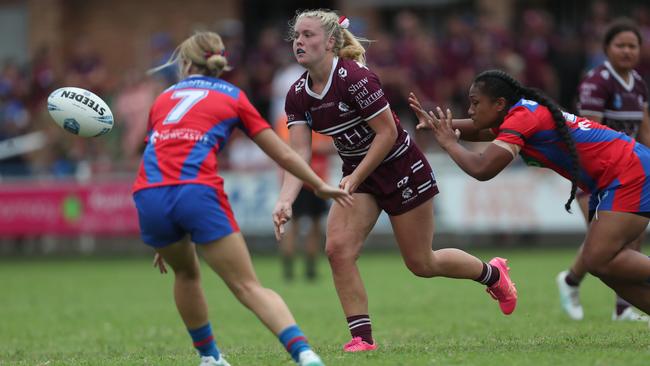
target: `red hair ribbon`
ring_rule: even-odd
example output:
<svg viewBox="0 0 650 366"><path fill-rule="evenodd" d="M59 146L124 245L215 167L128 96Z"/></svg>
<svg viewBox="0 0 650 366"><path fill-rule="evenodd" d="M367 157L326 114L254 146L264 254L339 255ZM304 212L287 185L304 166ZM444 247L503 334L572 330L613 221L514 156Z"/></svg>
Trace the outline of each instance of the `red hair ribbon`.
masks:
<svg viewBox="0 0 650 366"><path fill-rule="evenodd" d="M342 15L341 15L338 20L338 22L341 27L341 28L346 29L349 27L350 23L349 19L346 16Z"/></svg>
<svg viewBox="0 0 650 366"><path fill-rule="evenodd" d="M225 49L224 49L220 51L207 51L204 53L204 57L207 59L214 55L218 55L225 56Z"/></svg>

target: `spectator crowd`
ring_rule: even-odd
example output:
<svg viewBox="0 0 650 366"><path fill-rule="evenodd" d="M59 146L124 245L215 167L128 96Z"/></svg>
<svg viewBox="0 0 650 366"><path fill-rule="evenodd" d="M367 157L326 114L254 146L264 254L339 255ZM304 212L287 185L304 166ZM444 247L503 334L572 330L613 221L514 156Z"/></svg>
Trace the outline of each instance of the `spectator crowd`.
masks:
<svg viewBox="0 0 650 366"><path fill-rule="evenodd" d="M433 140L414 131L415 117L407 105L408 92L415 91L426 107L449 106L457 116L465 115L467 90L475 73L490 68L501 68L515 76L524 84L541 89L556 100L567 110L573 111L577 84L584 73L604 60L601 35L614 16L627 15L637 22L644 39L638 72L650 83L650 5L639 5L632 14L613 14L605 1L595 1L579 23L569 26L559 24L558 19L548 12L536 8L520 9L511 27L506 27L479 13L449 15L441 22L426 22L419 13L408 10L395 11L382 30L363 29L365 23L352 21L353 32L372 41L366 45L368 65L379 75L389 100L406 128L414 133L424 151L436 150ZM29 63L19 64L11 60L0 60L0 144L11 152L11 139L37 131L45 133L47 143L43 146L34 146L32 151L0 158L0 178L35 176L64 177L122 173L132 175L136 168L146 128L147 114L155 96L176 80L175 70L165 69L153 75L136 68L118 74L108 69L91 43L80 41L68 56L61 71L54 67L50 50L46 46L34 53ZM228 25L216 30L224 37L230 64L235 68L223 77L243 88L253 103L271 123L282 123L283 103L288 84L301 72L294 63L285 20L276 25L251 30L236 20L221 23ZM105 99L114 111L116 126L110 134L94 139L77 138L63 131L51 121L46 106L48 93L62 86L77 86L91 90ZM238 135L223 152L224 169L257 169L271 164L249 143ZM151 67L164 63L172 52L177 40L165 32L151 36ZM257 33L245 39L256 39L251 43L245 42L244 31Z"/></svg>

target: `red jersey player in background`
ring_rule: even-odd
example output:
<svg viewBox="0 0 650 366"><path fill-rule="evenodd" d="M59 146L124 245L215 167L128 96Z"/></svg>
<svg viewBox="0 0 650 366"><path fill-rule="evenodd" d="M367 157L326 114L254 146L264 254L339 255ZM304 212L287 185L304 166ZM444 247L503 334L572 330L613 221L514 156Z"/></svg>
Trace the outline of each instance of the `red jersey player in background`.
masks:
<svg viewBox="0 0 650 366"><path fill-rule="evenodd" d="M449 109L444 113L438 106L437 113L423 111L415 95L410 95L410 102L419 119L418 128L432 128L437 142L468 175L480 180L489 180L501 171L519 154L528 165L547 167L572 181L571 195L564 207L568 210L578 187L591 194L589 213L590 223L580 256L587 271L598 277L623 298L646 313L650 312L650 258L628 246L647 228L650 215L650 148L636 142L633 138L592 121L563 112L553 101L534 90L523 86L508 74L497 69L480 73L474 80L469 92L469 120L453 120ZM459 137L465 140L494 142L481 153L471 152L458 143Z"/></svg>
<svg viewBox="0 0 650 366"><path fill-rule="evenodd" d="M373 338L366 291L356 262L364 242L383 210L388 214L404 263L414 275L428 278L438 276L474 280L486 286L489 293L498 300L502 313L509 314L515 309L517 298L515 286L510 280L505 259L495 257L488 264L461 250L449 248L432 251L434 228L433 197L438 191L434 175L424 155L401 126L397 117L392 111L377 76L364 65L365 49L347 28L349 20L328 10L307 10L296 15L291 23L294 57L307 71L289 89L285 100L291 146L306 160L310 159L312 131L331 137L343 162L343 177L339 186L354 194L354 203L348 208L336 203L331 206L327 222L326 251L332 271L334 282L352 338L343 348L346 352L371 351L378 347ZM279 198L273 213L276 234L291 217L291 207L302 185L295 177L285 173Z"/></svg>
<svg viewBox="0 0 650 366"><path fill-rule="evenodd" d="M643 79L634 69L640 63L641 34L638 28L629 20L621 19L612 23L605 33L603 45L607 61L589 72L579 86L578 113L589 120L596 121L636 139L640 143L650 147L650 118L648 114L648 89ZM556 278L562 307L573 320L582 320L584 313L579 298L579 286L587 271L578 254L569 270L561 271ZM647 321L648 317L638 313L624 300L616 294L616 302L612 316L612 320L632 320ZM576 198L588 224L588 193L578 192ZM627 246L639 252L645 235L642 231L639 237Z"/></svg>
<svg viewBox="0 0 650 366"><path fill-rule="evenodd" d="M145 243L155 249L157 254L154 262L162 272L166 272L165 262L171 267L175 274L174 293L177 308L201 357L201 366L228 366L216 345L208 317L208 308L200 282L199 265L196 248L200 248L207 263L223 280L241 303L248 308L276 335L298 365L323 366L320 359L311 349L289 310L279 295L269 289L263 288L256 277L246 245L230 207L218 169L217 153L225 144L234 128L240 128L267 154L285 169L314 187L317 194L324 198L334 198L339 204L348 205L353 200L345 191L331 187L316 175L302 159L279 138L251 104L243 91L218 77L228 67L221 38L213 32L200 32L182 42L167 65L178 63L183 80L169 88L156 99L150 111L145 149L134 188L134 198L138 212L142 238Z"/></svg>

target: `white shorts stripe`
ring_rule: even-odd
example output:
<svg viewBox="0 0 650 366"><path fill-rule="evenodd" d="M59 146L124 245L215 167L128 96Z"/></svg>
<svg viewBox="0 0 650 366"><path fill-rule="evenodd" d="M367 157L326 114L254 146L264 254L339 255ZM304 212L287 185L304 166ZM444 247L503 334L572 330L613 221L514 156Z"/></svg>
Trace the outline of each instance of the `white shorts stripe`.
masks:
<svg viewBox="0 0 650 366"><path fill-rule="evenodd" d="M414 168L418 165L422 165L422 163L423 165L422 160L418 160L418 161L413 164L412 164L411 168L413 169Z"/></svg>
<svg viewBox="0 0 650 366"><path fill-rule="evenodd" d="M432 180L429 180L417 187L418 189L422 188L427 185L431 185L432 184Z"/></svg>

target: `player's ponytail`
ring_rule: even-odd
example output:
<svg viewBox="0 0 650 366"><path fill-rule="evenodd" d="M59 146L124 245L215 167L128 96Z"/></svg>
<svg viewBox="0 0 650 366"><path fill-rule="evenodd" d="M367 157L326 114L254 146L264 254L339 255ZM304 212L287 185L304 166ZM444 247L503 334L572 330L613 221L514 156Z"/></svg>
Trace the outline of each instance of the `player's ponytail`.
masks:
<svg viewBox="0 0 650 366"><path fill-rule="evenodd" d="M316 19L320 22L326 36L334 38L334 46L332 50L334 54L342 58L350 59L365 65L366 60L365 55L366 51L361 42L371 42L368 39L356 36L348 30L350 20L344 16L338 16L335 12L328 9L317 9L315 10L306 10L297 13L295 17L291 20L289 24L292 34L295 33L295 26L298 20L305 17Z"/></svg>
<svg viewBox="0 0 650 366"><path fill-rule="evenodd" d="M205 31L196 33L181 43L174 51L171 57L165 64L149 70L149 74L154 73L171 65L178 65L182 75L186 76L190 67L194 66L201 70L203 75L215 77L219 77L223 72L231 70L225 55L225 47L221 38L217 33Z"/></svg>
<svg viewBox="0 0 650 366"><path fill-rule="evenodd" d="M572 184L570 196L565 205L565 209L570 212L571 204L575 197L577 189L577 182L579 171L579 159L574 141L566 124L566 119L558 105L552 100L539 91L534 89L525 87L510 75L500 70L490 70L480 73L474 80L475 85L478 85L483 93L493 98L504 97L506 100L509 108L523 98L534 101L546 107L549 111L555 123L555 127L569 152L571 159L570 179Z"/></svg>

